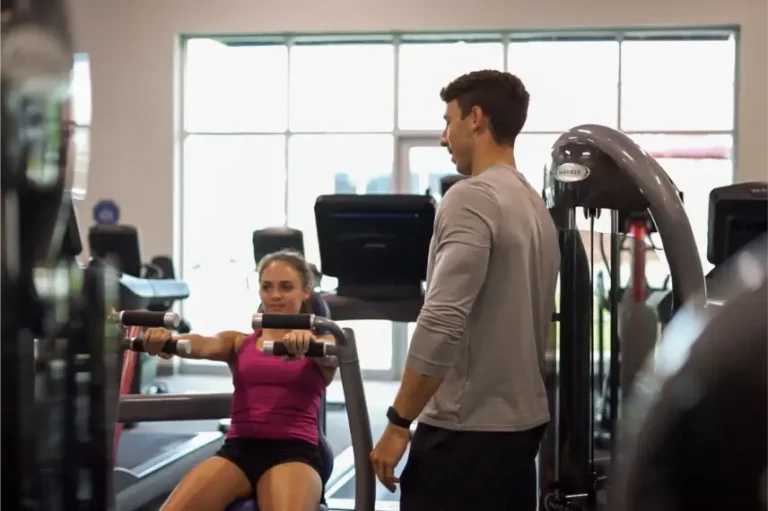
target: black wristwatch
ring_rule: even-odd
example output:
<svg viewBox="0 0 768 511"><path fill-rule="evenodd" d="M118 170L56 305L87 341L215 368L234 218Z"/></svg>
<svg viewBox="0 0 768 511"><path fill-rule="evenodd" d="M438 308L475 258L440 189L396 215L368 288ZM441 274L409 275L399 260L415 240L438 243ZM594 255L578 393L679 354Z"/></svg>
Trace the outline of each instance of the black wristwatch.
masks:
<svg viewBox="0 0 768 511"><path fill-rule="evenodd" d="M413 421L404 418L398 414L394 407L390 406L387 411L386 415L389 422L394 425L405 429L409 429Z"/></svg>

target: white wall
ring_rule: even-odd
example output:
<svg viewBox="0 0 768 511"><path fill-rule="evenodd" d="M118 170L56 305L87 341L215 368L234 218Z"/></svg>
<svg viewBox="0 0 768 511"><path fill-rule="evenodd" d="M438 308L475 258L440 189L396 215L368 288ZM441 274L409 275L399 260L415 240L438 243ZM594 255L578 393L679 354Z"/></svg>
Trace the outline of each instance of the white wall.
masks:
<svg viewBox="0 0 768 511"><path fill-rule="evenodd" d="M77 50L90 53L93 91L92 154L88 196L81 206L80 217L87 229L93 203L102 198L114 198L121 206L123 222L140 226L144 256L173 251L174 175L177 159L174 93L177 52L176 36L181 33L353 32L539 29L708 26L739 25L742 30L739 70L737 181L764 180L766 173L766 142L768 138L768 39L768 14L765 0L486 0L474 3L464 0L328 0L321 2L307 0L71 0Z"/></svg>

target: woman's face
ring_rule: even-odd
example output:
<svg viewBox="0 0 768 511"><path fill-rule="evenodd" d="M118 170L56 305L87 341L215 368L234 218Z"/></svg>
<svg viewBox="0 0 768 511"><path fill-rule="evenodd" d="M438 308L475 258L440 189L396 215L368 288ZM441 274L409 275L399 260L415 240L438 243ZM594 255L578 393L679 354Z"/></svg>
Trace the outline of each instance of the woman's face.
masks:
<svg viewBox="0 0 768 511"><path fill-rule="evenodd" d="M310 291L302 285L301 274L291 265L283 261L276 260L269 263L262 271L260 277L260 297L265 313L273 313L296 314L300 312L303 301L309 298Z"/></svg>

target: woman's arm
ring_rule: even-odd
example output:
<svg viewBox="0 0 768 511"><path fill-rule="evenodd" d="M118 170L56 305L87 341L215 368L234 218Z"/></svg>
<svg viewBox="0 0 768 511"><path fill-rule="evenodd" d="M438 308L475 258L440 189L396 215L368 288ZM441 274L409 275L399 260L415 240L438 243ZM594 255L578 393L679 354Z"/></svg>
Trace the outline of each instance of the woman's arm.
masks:
<svg viewBox="0 0 768 511"><path fill-rule="evenodd" d="M196 334L186 334L175 337L180 340L188 340L191 345L191 352L188 354L180 354L181 357L191 359L201 359L225 362L229 363L233 359L243 340L247 338L247 334L235 331L225 331L212 336L204 336Z"/></svg>
<svg viewBox="0 0 768 511"><path fill-rule="evenodd" d="M334 379L338 366L338 360L336 356L326 356L324 357L312 357L312 359L319 367L323 375L326 385L329 385ZM335 344L335 337L332 335L322 335L315 337L318 342L323 342L331 344Z"/></svg>

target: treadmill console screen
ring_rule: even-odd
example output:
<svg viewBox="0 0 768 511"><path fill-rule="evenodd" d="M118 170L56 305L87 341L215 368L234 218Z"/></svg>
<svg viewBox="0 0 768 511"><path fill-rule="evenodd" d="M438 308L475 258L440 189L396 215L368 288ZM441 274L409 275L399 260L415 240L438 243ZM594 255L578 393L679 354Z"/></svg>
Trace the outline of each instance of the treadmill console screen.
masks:
<svg viewBox="0 0 768 511"><path fill-rule="evenodd" d="M137 229L133 226L123 225L98 224L90 227L88 239L90 250L92 256L103 260L114 266L124 273L136 277L141 277L142 263Z"/></svg>
<svg viewBox="0 0 768 511"><path fill-rule="evenodd" d="M768 185L764 182L749 182L713 189L710 194L709 211L709 223L707 257L711 264L720 265L756 238L765 233L768 228Z"/></svg>
<svg viewBox="0 0 768 511"><path fill-rule="evenodd" d="M426 277L427 260L435 215L435 202L431 196L417 195L327 195L318 197L315 207L315 212L322 270L323 274L338 278L340 289L346 284L357 286L376 285L420 285Z"/></svg>

